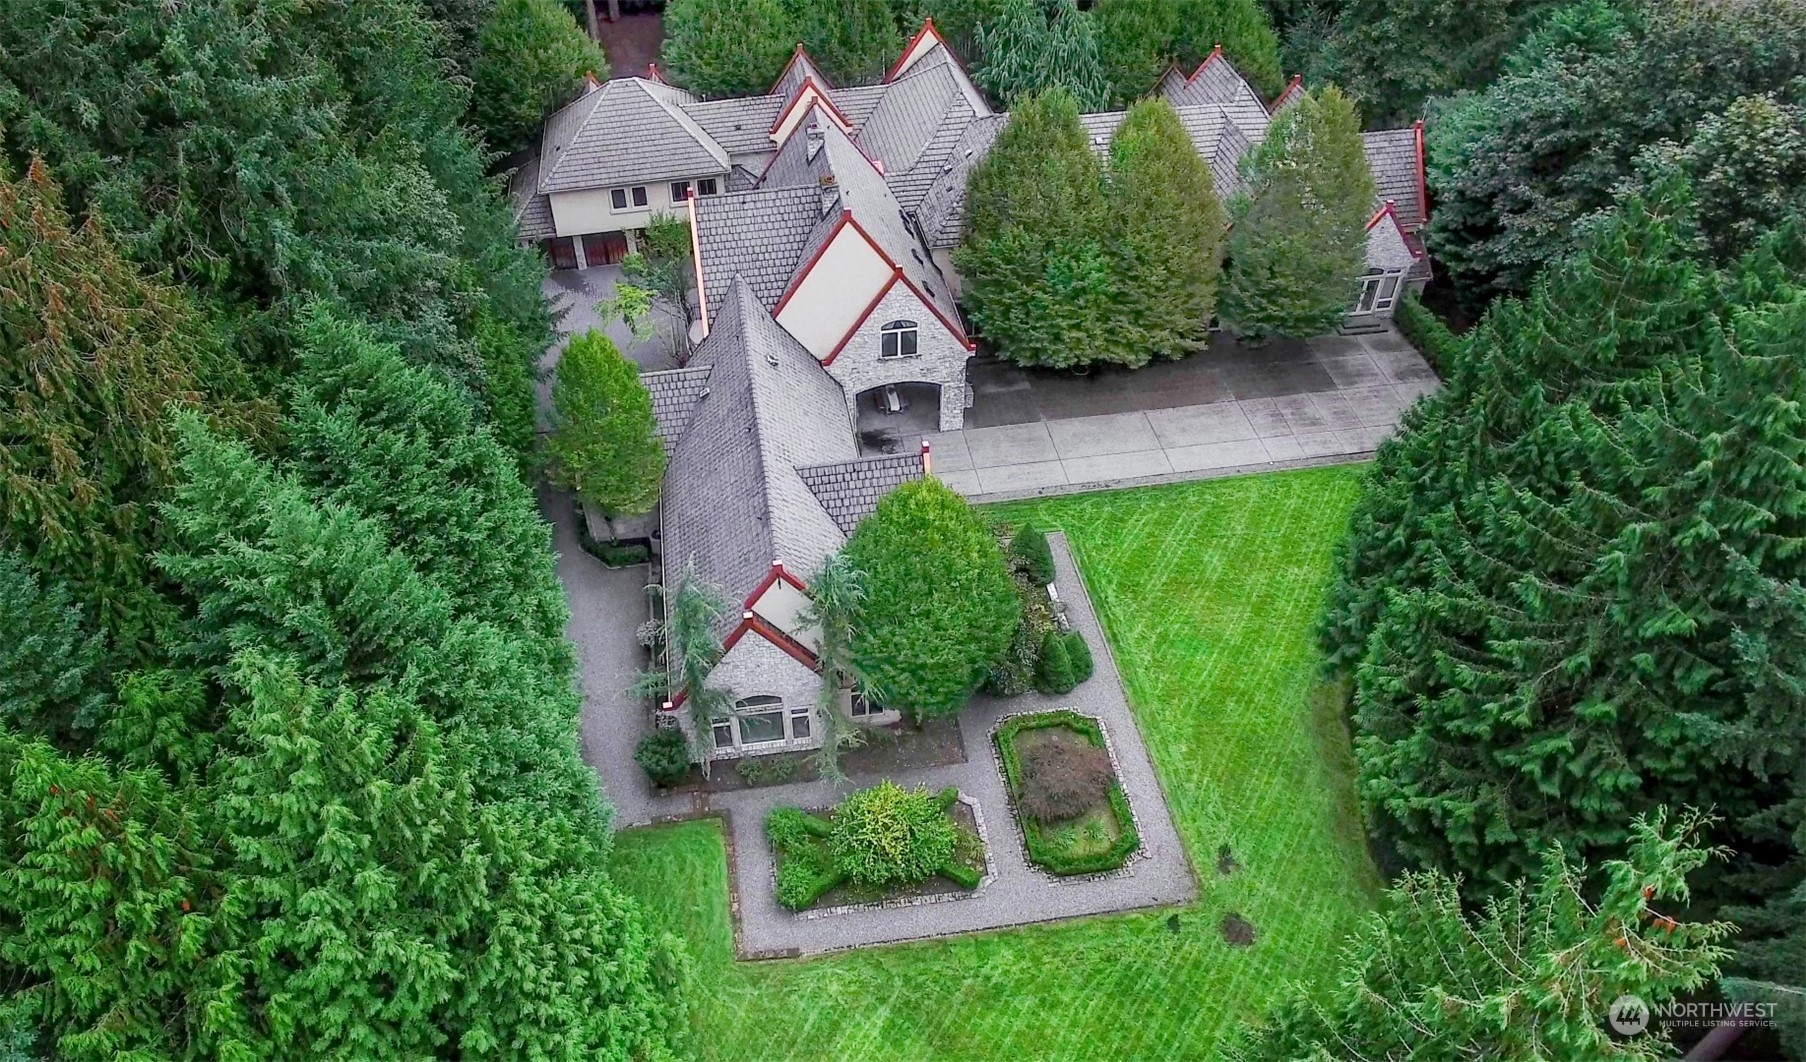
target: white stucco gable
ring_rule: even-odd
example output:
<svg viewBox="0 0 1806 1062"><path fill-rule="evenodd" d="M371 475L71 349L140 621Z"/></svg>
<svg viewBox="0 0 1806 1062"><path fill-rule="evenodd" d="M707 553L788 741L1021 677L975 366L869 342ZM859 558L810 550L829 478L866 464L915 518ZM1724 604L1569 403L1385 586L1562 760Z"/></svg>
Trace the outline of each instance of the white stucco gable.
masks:
<svg viewBox="0 0 1806 1062"><path fill-rule="evenodd" d="M1403 231L1394 208L1390 202L1369 221L1365 257L1368 268L1384 271L1400 271L1408 269L1418 261L1419 256L1412 248Z"/></svg>

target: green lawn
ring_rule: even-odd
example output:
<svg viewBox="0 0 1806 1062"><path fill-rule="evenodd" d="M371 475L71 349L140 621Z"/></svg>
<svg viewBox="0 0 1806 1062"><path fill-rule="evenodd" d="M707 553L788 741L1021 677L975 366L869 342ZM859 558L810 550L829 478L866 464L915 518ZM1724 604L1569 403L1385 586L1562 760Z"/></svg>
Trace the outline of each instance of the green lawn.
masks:
<svg viewBox="0 0 1806 1062"><path fill-rule="evenodd" d="M1312 632L1332 554L1358 490L1357 469L1331 468L1008 505L1001 513L1066 531L1086 575L1178 825L1203 883L1202 897L1169 927L1169 911L1098 918L785 963L741 964L732 962L724 848L718 827L710 821L624 832L618 839L615 875L697 953L699 1046L705 1058L949 1060L1201 1057L1288 978L1313 978L1329 970L1343 934L1376 897L1381 884L1366 855L1352 792L1352 762L1334 698L1319 682ZM1232 910L1256 926L1257 944L1241 950L1223 943L1216 926ZM1242 868L1226 879L1216 873L1217 848L1226 842Z"/></svg>

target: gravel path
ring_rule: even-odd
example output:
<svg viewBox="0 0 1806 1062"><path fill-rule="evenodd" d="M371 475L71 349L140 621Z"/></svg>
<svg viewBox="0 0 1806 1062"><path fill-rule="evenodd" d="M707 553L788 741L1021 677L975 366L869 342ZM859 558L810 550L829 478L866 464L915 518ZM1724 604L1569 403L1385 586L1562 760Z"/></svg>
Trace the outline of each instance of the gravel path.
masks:
<svg viewBox="0 0 1806 1062"><path fill-rule="evenodd" d="M1091 679L1067 695L1051 697L1033 694L1007 700L976 697L961 716L967 762L895 773L892 781L936 790L951 784L975 802L994 871L976 892L951 900L796 916L777 905L773 892L771 856L763 836L764 814L776 805L815 807L832 804L849 790L877 782L877 777L857 777L841 788L821 781L716 794L653 797L630 753L645 728L645 711L623 693L639 656L632 631L645 613L639 591L646 569L608 570L578 548L568 504L562 496L545 493L541 504L555 528L559 572L572 602L571 634L577 644L585 694L582 727L585 758L597 770L622 826L724 811L731 837L738 898L738 942L742 956L803 955L1190 901L1198 888L1129 705L1114 661L1062 534L1049 534L1057 569L1056 585L1072 622L1092 646L1097 671ZM1007 715L1065 707L1101 719L1142 837L1142 850L1122 873L1083 879L1060 880L1028 865L991 744L991 730Z"/></svg>

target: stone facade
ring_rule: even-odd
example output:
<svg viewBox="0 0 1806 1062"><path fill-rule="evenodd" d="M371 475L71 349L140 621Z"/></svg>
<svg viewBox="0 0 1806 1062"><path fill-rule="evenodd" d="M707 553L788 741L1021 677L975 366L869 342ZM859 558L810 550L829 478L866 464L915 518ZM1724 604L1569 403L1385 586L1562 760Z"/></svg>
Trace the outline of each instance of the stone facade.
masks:
<svg viewBox="0 0 1806 1062"><path fill-rule="evenodd" d="M939 428L943 431L962 429L966 395L966 364L970 353L964 344L906 284L895 282L825 369L845 389L850 423L857 423L857 403L861 393L887 384L924 383L940 386ZM880 334L887 323L900 320L917 322L918 352L913 358L880 359Z"/></svg>
<svg viewBox="0 0 1806 1062"><path fill-rule="evenodd" d="M735 700L758 696L777 696L787 708L818 705L822 682L814 670L755 631L748 631L730 648L712 672L708 681L709 687L730 691ZM811 735L806 739L789 740L744 750L717 750L713 759L729 759L747 755L818 748L823 737L820 721L812 717Z"/></svg>

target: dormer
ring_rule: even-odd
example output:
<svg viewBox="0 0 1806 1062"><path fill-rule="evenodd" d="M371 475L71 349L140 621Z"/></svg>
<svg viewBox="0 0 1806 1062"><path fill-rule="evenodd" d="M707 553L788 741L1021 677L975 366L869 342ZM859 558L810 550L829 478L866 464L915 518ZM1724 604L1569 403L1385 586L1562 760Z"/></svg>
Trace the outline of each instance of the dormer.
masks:
<svg viewBox="0 0 1806 1062"><path fill-rule="evenodd" d="M812 112L833 121L844 133L851 134L853 125L833 102L824 88L812 77L805 77L795 89L769 131L771 142L781 146L802 121Z"/></svg>
<svg viewBox="0 0 1806 1062"><path fill-rule="evenodd" d="M785 67L767 94L788 97L794 94L804 81L811 80L820 86L831 87L831 83L820 70L805 50L803 43L799 41Z"/></svg>

